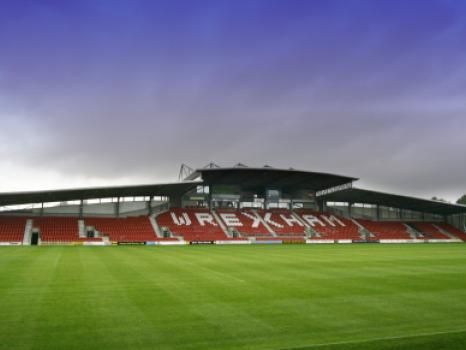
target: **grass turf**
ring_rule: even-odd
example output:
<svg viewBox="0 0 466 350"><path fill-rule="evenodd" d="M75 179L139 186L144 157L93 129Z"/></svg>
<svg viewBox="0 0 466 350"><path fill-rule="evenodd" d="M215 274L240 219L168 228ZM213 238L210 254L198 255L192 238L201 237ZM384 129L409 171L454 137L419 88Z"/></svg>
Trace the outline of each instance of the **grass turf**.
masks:
<svg viewBox="0 0 466 350"><path fill-rule="evenodd" d="M466 349L466 244L431 245L328 245L147 247L0 247L0 349L235 349L342 350L365 349L387 350L400 349Z"/></svg>

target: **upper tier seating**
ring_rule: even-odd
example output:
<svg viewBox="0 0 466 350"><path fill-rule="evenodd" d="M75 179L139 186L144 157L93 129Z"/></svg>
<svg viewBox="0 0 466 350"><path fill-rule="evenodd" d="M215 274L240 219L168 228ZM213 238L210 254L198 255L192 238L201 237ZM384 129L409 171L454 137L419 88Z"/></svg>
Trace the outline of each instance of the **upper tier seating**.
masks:
<svg viewBox="0 0 466 350"><path fill-rule="evenodd" d="M464 241L466 241L466 233L449 224L445 223L438 223L437 226L455 236Z"/></svg>
<svg viewBox="0 0 466 350"><path fill-rule="evenodd" d="M348 219L342 217L338 217L332 214L318 213L312 210L302 209L297 211L301 218L315 231L321 236L319 237L313 237L310 239L320 239L343 240L360 240L361 236L359 233L359 228L355 223Z"/></svg>
<svg viewBox="0 0 466 350"><path fill-rule="evenodd" d="M166 227L174 234L182 237L187 241L207 241L224 240L228 239L220 226L216 221L211 212L207 209L172 208L169 211L157 216L156 220L160 228Z"/></svg>
<svg viewBox="0 0 466 350"><path fill-rule="evenodd" d="M431 223L421 222L417 222L415 223L411 223L412 226L424 235L423 239L450 239L450 237L442 233L435 225Z"/></svg>
<svg viewBox="0 0 466 350"><path fill-rule="evenodd" d="M374 234L376 239L412 239L406 227L402 222L380 221L375 221L359 219L357 221L373 234Z"/></svg>
<svg viewBox="0 0 466 350"><path fill-rule="evenodd" d="M261 220L257 213L252 210L245 210L239 211L224 209L220 209L216 211L222 220L225 225L226 226L240 232L242 236L249 237L271 237L272 235L264 225Z"/></svg>
<svg viewBox="0 0 466 350"><path fill-rule="evenodd" d="M156 241L157 237L150 222L149 217L144 216L142 217L114 218L85 218L84 221L86 226L92 226L103 235L107 235L111 241L120 242L139 242Z"/></svg>
<svg viewBox="0 0 466 350"><path fill-rule="evenodd" d="M24 233L27 219L19 217L0 217L0 242L22 242L23 240Z"/></svg>
<svg viewBox="0 0 466 350"><path fill-rule="evenodd" d="M78 219L70 217L40 217L33 219L33 227L40 229L40 237L42 241L47 242L74 242L79 240L79 236Z"/></svg>
<svg viewBox="0 0 466 350"><path fill-rule="evenodd" d="M285 209L271 209L267 211L259 210L258 213L269 226L278 236L299 237L304 237L306 228L304 224L295 217L289 210Z"/></svg>

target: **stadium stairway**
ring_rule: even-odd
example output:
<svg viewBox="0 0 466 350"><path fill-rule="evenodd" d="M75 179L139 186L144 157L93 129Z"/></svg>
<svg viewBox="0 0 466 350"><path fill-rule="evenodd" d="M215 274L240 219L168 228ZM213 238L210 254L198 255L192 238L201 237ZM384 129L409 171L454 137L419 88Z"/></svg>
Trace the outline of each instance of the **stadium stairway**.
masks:
<svg viewBox="0 0 466 350"><path fill-rule="evenodd" d="M445 223L438 223L437 226L442 230L449 233L462 240L462 241L466 241L466 233L449 224Z"/></svg>
<svg viewBox="0 0 466 350"><path fill-rule="evenodd" d="M450 239L452 238L448 235L443 234L434 224L425 222L415 222L407 224L412 227L416 230L421 233L422 237L425 239Z"/></svg>
<svg viewBox="0 0 466 350"><path fill-rule="evenodd" d="M432 224L435 228L439 232L444 235L450 238L451 239L460 239L460 238L454 235L446 230L442 228L436 224Z"/></svg>
<svg viewBox="0 0 466 350"><path fill-rule="evenodd" d="M407 226L401 222L387 221L375 221L364 219L357 219L355 221L362 225L366 229L373 235L375 239L390 240L400 240L398 239L406 240L415 238L414 234L410 233Z"/></svg>
<svg viewBox="0 0 466 350"><path fill-rule="evenodd" d="M215 219L217 223L228 238L232 238L233 237L227 228L224 224L220 217L218 215L216 211L214 210L212 210L211 213Z"/></svg>
<svg viewBox="0 0 466 350"><path fill-rule="evenodd" d="M83 239L86 238L87 234L84 220L80 219L78 221L78 226L79 238Z"/></svg>
<svg viewBox="0 0 466 350"><path fill-rule="evenodd" d="M153 229L158 239L159 238L163 238L163 234L158 224L157 223L156 218L157 214L153 214L149 216L149 219Z"/></svg>
<svg viewBox="0 0 466 350"><path fill-rule="evenodd" d="M27 219L24 232L23 245L31 245L32 233L33 224L33 220L31 219Z"/></svg>
<svg viewBox="0 0 466 350"><path fill-rule="evenodd" d="M366 240L372 240L376 238L376 236L356 220L355 219L351 219L352 222L359 227L359 232L361 239Z"/></svg>
<svg viewBox="0 0 466 350"><path fill-rule="evenodd" d="M406 228L412 240L413 239L424 239L424 235L420 232L414 227L410 224L406 223L403 223L403 224Z"/></svg>

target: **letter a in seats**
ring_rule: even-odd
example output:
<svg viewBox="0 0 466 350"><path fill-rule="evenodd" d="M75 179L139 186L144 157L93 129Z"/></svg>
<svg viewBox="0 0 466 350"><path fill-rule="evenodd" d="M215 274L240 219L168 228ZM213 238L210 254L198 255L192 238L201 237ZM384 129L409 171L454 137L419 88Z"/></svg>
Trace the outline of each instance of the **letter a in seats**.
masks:
<svg viewBox="0 0 466 350"><path fill-rule="evenodd" d="M293 227L295 222L298 226L304 227L302 226L304 226L302 222L297 219L297 218L290 214L287 218L284 214L280 214L280 216L284 222L286 222L288 226Z"/></svg>
<svg viewBox="0 0 466 350"><path fill-rule="evenodd" d="M340 226L345 227L346 225L336 217L333 215L332 215L329 217L322 215L321 217L330 224L330 225L335 227L336 226L335 223L338 223Z"/></svg>
<svg viewBox="0 0 466 350"><path fill-rule="evenodd" d="M320 219L313 215L307 214L309 215L304 215L302 216L305 221L313 227L318 223L319 224L324 227L326 226Z"/></svg>

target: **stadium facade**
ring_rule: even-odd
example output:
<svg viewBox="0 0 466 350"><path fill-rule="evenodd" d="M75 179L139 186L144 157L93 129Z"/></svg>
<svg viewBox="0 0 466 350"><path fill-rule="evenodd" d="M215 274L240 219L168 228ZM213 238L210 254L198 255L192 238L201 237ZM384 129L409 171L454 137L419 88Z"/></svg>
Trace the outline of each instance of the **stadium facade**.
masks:
<svg viewBox="0 0 466 350"><path fill-rule="evenodd" d="M73 244L98 245L123 244L172 245L209 243L225 244L282 243L338 243L371 242L389 243L458 242L466 241L465 224L466 206L356 188L354 184L357 178L335 174L269 167L248 167L242 164L224 169L212 163L205 167L195 170L185 165L180 168L180 182L159 184L9 193L0 193L0 245Z"/></svg>

